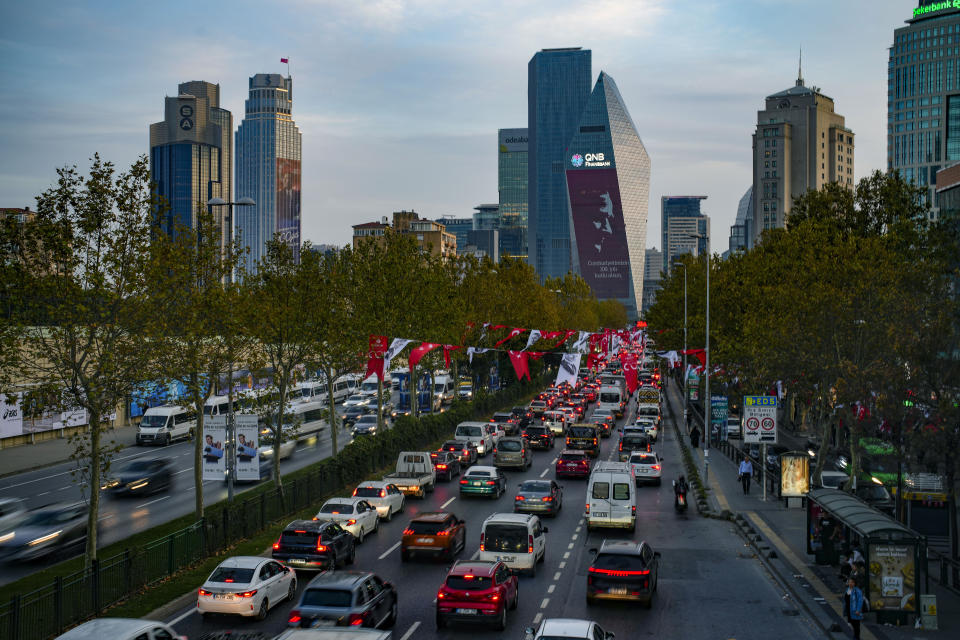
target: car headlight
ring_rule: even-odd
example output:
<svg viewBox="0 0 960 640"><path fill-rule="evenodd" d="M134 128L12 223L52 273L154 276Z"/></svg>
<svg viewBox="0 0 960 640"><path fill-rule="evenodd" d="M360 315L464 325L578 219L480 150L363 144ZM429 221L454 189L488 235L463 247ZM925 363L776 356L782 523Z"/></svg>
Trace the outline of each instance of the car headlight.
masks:
<svg viewBox="0 0 960 640"><path fill-rule="evenodd" d="M882 486L883 484L883 482L881 480L874 476L871 476L871 480L875 483Z"/></svg>
<svg viewBox="0 0 960 640"><path fill-rule="evenodd" d="M12 531L8 533L1 536L0 537L0 543L3 543L8 541L14 538L15 537L15 533L16 532Z"/></svg>
<svg viewBox="0 0 960 640"><path fill-rule="evenodd" d="M148 485L149 480L145 478L128 483L127 488L131 490L136 490Z"/></svg>
<svg viewBox="0 0 960 640"><path fill-rule="evenodd" d="M62 533L62 529L49 534L37 538L27 543L27 546L34 546L42 544L54 539L58 537Z"/></svg>
<svg viewBox="0 0 960 640"><path fill-rule="evenodd" d="M101 490L107 490L113 488L119 485L121 483L115 479L111 479L101 486Z"/></svg>

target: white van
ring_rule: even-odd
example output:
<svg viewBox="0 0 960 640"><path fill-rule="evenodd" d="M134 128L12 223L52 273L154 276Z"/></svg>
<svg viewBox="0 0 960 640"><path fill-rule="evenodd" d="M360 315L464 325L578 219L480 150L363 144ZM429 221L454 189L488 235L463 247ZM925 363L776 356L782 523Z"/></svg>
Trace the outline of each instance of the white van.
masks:
<svg viewBox="0 0 960 640"><path fill-rule="evenodd" d="M624 409L625 400L621 389L619 385L602 385L599 390L598 401L595 410L602 412L608 412L614 415L618 418L622 418Z"/></svg>
<svg viewBox="0 0 960 640"><path fill-rule="evenodd" d="M547 528L543 526L538 516L531 514L505 513L495 513L487 518L482 525L480 537L480 549L478 559L482 561L503 561L512 571L527 571L531 576L536 574L536 565L544 561Z"/></svg>
<svg viewBox="0 0 960 640"><path fill-rule="evenodd" d="M188 439L196 424L196 418L193 412L183 406L165 405L147 409L139 424L136 436L137 445L154 444L167 445L176 439Z"/></svg>
<svg viewBox="0 0 960 640"><path fill-rule="evenodd" d="M204 405L203 412L206 417L215 416L228 415L230 404L228 396L212 396L207 399Z"/></svg>
<svg viewBox="0 0 960 640"><path fill-rule="evenodd" d="M567 414L561 411L551 410L542 412L542 424L550 429L553 434L562 436L565 434L567 423Z"/></svg>
<svg viewBox="0 0 960 640"><path fill-rule="evenodd" d="M590 476L587 489L586 517L588 530L599 527L612 528L625 528L635 532L636 518L636 481L632 466L629 462L601 462L595 466Z"/></svg>
<svg viewBox="0 0 960 640"><path fill-rule="evenodd" d="M433 383L434 385L434 396L438 398L443 405L448 405L454 401L456 393L453 380L449 375L439 375L434 377Z"/></svg>
<svg viewBox="0 0 960 640"><path fill-rule="evenodd" d="M492 423L478 422L461 422L456 429L454 439L458 441L473 443L476 447L479 456L484 456L496 446L497 439L496 425Z"/></svg>
<svg viewBox="0 0 960 640"><path fill-rule="evenodd" d="M362 382L358 391L359 394L362 395L375 398L378 391L378 379L376 375L371 375ZM389 390L389 385L385 385L385 390Z"/></svg>

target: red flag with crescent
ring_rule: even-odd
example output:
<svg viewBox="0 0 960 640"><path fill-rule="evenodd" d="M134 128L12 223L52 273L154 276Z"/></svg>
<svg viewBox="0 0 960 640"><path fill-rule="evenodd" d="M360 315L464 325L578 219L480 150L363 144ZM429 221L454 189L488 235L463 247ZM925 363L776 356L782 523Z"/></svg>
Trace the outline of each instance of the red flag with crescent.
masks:
<svg viewBox="0 0 960 640"><path fill-rule="evenodd" d="M527 331L526 329L517 327L510 330L510 331L506 337L495 343L494 347L498 347L511 339L519 336L523 333Z"/></svg>
<svg viewBox="0 0 960 640"><path fill-rule="evenodd" d="M365 378L369 377L376 374L379 380L383 380L384 372L384 354L387 348L388 339L387 336L371 335L369 337L368 360Z"/></svg>
<svg viewBox="0 0 960 640"><path fill-rule="evenodd" d="M637 371L638 359L638 355L634 353L623 353L620 358L624 374L628 392L631 394L635 392L638 386L638 375Z"/></svg>
<svg viewBox="0 0 960 640"><path fill-rule="evenodd" d="M412 370L426 354L442 345L441 344L424 342L419 346L411 350L409 358L409 366Z"/></svg>
<svg viewBox="0 0 960 640"><path fill-rule="evenodd" d="M518 380L522 380L525 375L528 380L530 379L528 361L528 353L523 351L508 351L508 355L518 378Z"/></svg>
<svg viewBox="0 0 960 640"><path fill-rule="evenodd" d="M445 368L449 369L451 365L450 358L450 352L454 350L462 349L462 346L448 345L443 345L443 352L445 364Z"/></svg>

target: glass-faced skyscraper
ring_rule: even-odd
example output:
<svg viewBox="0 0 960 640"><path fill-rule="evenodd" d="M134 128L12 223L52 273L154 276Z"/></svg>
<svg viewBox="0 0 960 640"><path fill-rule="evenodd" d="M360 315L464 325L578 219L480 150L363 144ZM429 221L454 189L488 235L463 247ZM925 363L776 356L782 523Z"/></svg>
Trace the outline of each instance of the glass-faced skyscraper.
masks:
<svg viewBox="0 0 960 640"><path fill-rule="evenodd" d="M662 271L670 274L674 258L683 253L691 253L698 256L706 252L709 226L706 216L701 213L701 204L708 196L661 196ZM700 239L690 237L692 235L700 235L704 237Z"/></svg>
<svg viewBox="0 0 960 640"><path fill-rule="evenodd" d="M598 299L616 299L625 305L630 320L638 318L642 300L651 161L616 84L610 76L601 72L578 124L577 132L571 138L565 160L565 176L569 206L572 270L582 276Z"/></svg>
<svg viewBox="0 0 960 640"><path fill-rule="evenodd" d="M545 49L535 54L528 64L528 194L529 200L528 259L540 277L563 277L570 269L571 234L564 172L568 158L567 147L574 133L590 94L591 73L591 51L578 48Z"/></svg>
<svg viewBox="0 0 960 640"><path fill-rule="evenodd" d="M499 129L498 136L498 173L500 254L524 260L528 257L527 241L528 233L528 130L524 128Z"/></svg>
<svg viewBox="0 0 960 640"><path fill-rule="evenodd" d="M245 116L236 133L236 195L238 199L248 197L253 199L257 206L239 207L234 208L236 237L249 251L245 265L248 272L255 272L258 261L264 256L266 244L276 233L290 246L298 261L301 239L301 135L292 118L292 78L276 74L257 74L249 79L249 95L245 103Z"/></svg>

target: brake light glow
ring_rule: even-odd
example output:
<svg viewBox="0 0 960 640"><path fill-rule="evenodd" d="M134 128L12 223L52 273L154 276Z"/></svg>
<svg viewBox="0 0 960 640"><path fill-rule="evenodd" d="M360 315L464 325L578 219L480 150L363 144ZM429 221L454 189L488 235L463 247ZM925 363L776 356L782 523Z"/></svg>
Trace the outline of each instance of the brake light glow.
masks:
<svg viewBox="0 0 960 640"><path fill-rule="evenodd" d="M486 599L493 601L498 601L500 597L498 593L490 593L486 595Z"/></svg>
<svg viewBox="0 0 960 640"><path fill-rule="evenodd" d="M515 501L524 501L525 499L525 497L521 495L517 495L515 498Z"/></svg>
<svg viewBox="0 0 960 640"><path fill-rule="evenodd" d="M363 618L360 616L355 614L354 613L355 617L352 616L352 618L349 623L350 626L359 626L363 624Z"/></svg>
<svg viewBox="0 0 960 640"><path fill-rule="evenodd" d="M484 551L485 550L484 543L485 534L481 532L480 539L480 551Z"/></svg>
<svg viewBox="0 0 960 640"><path fill-rule="evenodd" d="M298 624L301 620L300 612L296 609L290 611L288 620L288 624Z"/></svg>
<svg viewBox="0 0 960 640"><path fill-rule="evenodd" d="M465 485L469 482L465 479L462 479L458 482L462 485Z"/></svg>
<svg viewBox="0 0 960 640"><path fill-rule="evenodd" d="M552 496L547 496L541 499L544 502L552 502L553 500Z"/></svg>
<svg viewBox="0 0 960 640"><path fill-rule="evenodd" d="M355 496L357 495L358 489L354 489L354 492L353 490L352 496L356 497Z"/></svg>
<svg viewBox="0 0 960 640"><path fill-rule="evenodd" d="M257 590L250 590L252 591L248 591L236 594L238 597L243 598L249 598L255 595L259 591Z"/></svg>
<svg viewBox="0 0 960 640"><path fill-rule="evenodd" d="M207 596L212 595L212 592L206 590L202 588L201 587L198 591L198 595L203 596Z"/></svg>
<svg viewBox="0 0 960 640"><path fill-rule="evenodd" d="M441 600L447 597L446 593L441 589L437 594L437 600Z"/></svg>
<svg viewBox="0 0 960 640"><path fill-rule="evenodd" d="M437 469L441 469L442 470L447 469L447 465L445 464L438 464L437 467Z"/></svg>
<svg viewBox="0 0 960 640"><path fill-rule="evenodd" d="M380 492L379 496L382 498L386 496L386 490L382 488L380 491Z"/></svg>
<svg viewBox="0 0 960 640"><path fill-rule="evenodd" d="M407 528L403 530L402 534L405 535L412 535L415 533L414 532L411 528Z"/></svg>
<svg viewBox="0 0 960 640"><path fill-rule="evenodd" d="M485 480L485 484L489 486L493 486L497 483L496 482L491 480L487 480L486 482Z"/></svg>
<svg viewBox="0 0 960 640"><path fill-rule="evenodd" d="M644 576L649 575L650 571L646 570L633 571L629 570L614 570L591 567L587 570L592 573L617 577L623 577Z"/></svg>
<svg viewBox="0 0 960 640"><path fill-rule="evenodd" d="M278 537L278 540L274 543L273 543L272 547L274 550L278 550L280 547L280 540Z"/></svg>
<svg viewBox="0 0 960 640"><path fill-rule="evenodd" d="M586 515L589 515L590 511L590 504L588 503L586 503L585 510Z"/></svg>
<svg viewBox="0 0 960 640"><path fill-rule="evenodd" d="M357 520L355 519L349 519L345 522L347 522L347 525L353 525L357 523Z"/></svg>
<svg viewBox="0 0 960 640"><path fill-rule="evenodd" d="M318 542L316 549L317 552L324 552L328 551L328 547Z"/></svg>
<svg viewBox="0 0 960 640"><path fill-rule="evenodd" d="M657 464L653 465L652 466L653 469L658 471L661 470L661 465Z"/></svg>
<svg viewBox="0 0 960 640"><path fill-rule="evenodd" d="M533 545L533 537L532 535L528 535L528 553L533 553L534 548Z"/></svg>
<svg viewBox="0 0 960 640"><path fill-rule="evenodd" d="M231 578L228 578L224 580L224 582L228 583L232 583L235 581Z"/></svg>

